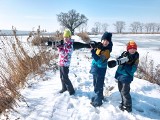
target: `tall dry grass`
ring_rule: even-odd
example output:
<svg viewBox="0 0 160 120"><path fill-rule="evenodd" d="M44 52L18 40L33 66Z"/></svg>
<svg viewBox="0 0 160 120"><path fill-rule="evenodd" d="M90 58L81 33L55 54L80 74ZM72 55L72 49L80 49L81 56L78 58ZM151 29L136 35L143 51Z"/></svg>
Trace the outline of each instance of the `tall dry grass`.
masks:
<svg viewBox="0 0 160 120"><path fill-rule="evenodd" d="M32 42L32 45L36 45L37 46L41 45L45 45L46 42L51 41L63 40L63 35L60 33L55 33L57 34L53 34L53 35L49 37L39 36L41 35L34 36L31 42ZM31 36L30 35L30 37L31 37Z"/></svg>
<svg viewBox="0 0 160 120"><path fill-rule="evenodd" d="M80 37L81 37L81 38L84 42L89 43L90 41L89 35L85 32L80 33L76 34Z"/></svg>
<svg viewBox="0 0 160 120"><path fill-rule="evenodd" d="M24 86L26 82L26 78L29 74L34 72L35 73L41 74L42 73L46 70L42 69L39 69L42 65L43 64L49 65L50 61L50 60L55 59L52 57L54 57L50 52L45 50L40 47L38 48L39 52L37 53L33 51L34 55L30 56L28 54L24 48L21 41L19 39L16 35L16 31L14 30L13 29L14 37L1 37L0 39L3 46L4 47L0 49L4 52L2 52L1 59L3 59L0 63L0 113L5 111L7 109L13 109L12 105L17 105L16 101L17 99L20 100L23 96L20 95L19 90L20 88L24 87Z"/></svg>
<svg viewBox="0 0 160 120"><path fill-rule="evenodd" d="M136 77L141 78L139 79L144 79L150 81L151 83L155 83L159 85L160 85L160 64L158 64L155 68L154 61L149 59L148 57L148 53L143 59L141 59L139 64Z"/></svg>

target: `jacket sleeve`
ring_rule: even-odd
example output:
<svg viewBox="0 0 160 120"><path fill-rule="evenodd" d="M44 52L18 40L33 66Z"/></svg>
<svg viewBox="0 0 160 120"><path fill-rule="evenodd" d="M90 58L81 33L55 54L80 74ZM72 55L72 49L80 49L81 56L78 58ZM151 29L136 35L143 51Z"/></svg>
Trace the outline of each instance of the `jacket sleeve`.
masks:
<svg viewBox="0 0 160 120"><path fill-rule="evenodd" d="M133 76L137 69L139 61L139 59L137 59L133 65L129 64L125 64L125 69L128 74L132 76Z"/></svg>
<svg viewBox="0 0 160 120"><path fill-rule="evenodd" d="M91 51L93 59L96 61L97 61L101 58L96 54L96 51L97 50L93 49Z"/></svg>
<svg viewBox="0 0 160 120"><path fill-rule="evenodd" d="M64 47L64 44L62 45L57 46L57 48L59 52L63 51Z"/></svg>
<svg viewBox="0 0 160 120"><path fill-rule="evenodd" d="M88 44L83 43L79 42L74 42L73 44L73 48L74 50L82 48L90 48L92 47Z"/></svg>

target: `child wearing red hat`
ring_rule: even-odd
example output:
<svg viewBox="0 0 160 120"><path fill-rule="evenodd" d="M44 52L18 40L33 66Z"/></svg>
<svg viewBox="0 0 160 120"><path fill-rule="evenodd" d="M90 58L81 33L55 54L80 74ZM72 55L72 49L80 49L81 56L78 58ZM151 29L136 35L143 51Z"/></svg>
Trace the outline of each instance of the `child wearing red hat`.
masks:
<svg viewBox="0 0 160 120"><path fill-rule="evenodd" d="M133 41L129 41L127 45L127 51L125 51L121 54L122 55L117 58L120 59L124 57L128 57L129 61L119 65L116 72L115 77L118 81L118 88L121 95L121 100L122 100L119 106L119 107L122 111L127 110L125 111L131 112L132 110L132 101L130 93L130 84L133 80L134 74L136 71L138 66L139 60L139 53L137 51L137 44Z"/></svg>

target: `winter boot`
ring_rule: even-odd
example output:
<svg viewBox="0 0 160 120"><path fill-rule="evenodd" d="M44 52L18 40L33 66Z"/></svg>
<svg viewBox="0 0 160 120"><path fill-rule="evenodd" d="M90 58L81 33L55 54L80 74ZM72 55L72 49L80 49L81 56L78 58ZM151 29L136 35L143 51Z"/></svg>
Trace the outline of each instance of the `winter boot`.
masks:
<svg viewBox="0 0 160 120"><path fill-rule="evenodd" d="M63 93L63 92L67 91L67 89L63 89L59 91L59 93Z"/></svg>
<svg viewBox="0 0 160 120"><path fill-rule="evenodd" d="M75 90L71 90L73 91L69 92L70 95L74 95L75 94Z"/></svg>
<svg viewBox="0 0 160 120"><path fill-rule="evenodd" d="M124 107L122 102L121 104L120 102L119 109L123 111L124 111L124 108L122 107Z"/></svg>
<svg viewBox="0 0 160 120"><path fill-rule="evenodd" d="M122 108L128 112L132 112L132 107L130 106L125 106Z"/></svg>
<svg viewBox="0 0 160 120"><path fill-rule="evenodd" d="M102 105L102 99L97 96L93 97L92 100L91 105L95 107L98 107Z"/></svg>

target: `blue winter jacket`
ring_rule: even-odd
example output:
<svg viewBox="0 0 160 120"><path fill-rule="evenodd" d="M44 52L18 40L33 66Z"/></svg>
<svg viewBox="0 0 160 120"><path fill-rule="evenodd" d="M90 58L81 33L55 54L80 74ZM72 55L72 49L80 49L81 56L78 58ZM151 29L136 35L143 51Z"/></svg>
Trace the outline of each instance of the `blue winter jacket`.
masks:
<svg viewBox="0 0 160 120"><path fill-rule="evenodd" d="M125 56L129 55L131 59L127 62L123 64L118 66L115 76L115 77L117 80L122 82L123 83L131 83L132 80L133 82L133 77L135 72L136 72L138 66L139 60L139 53L137 52L134 54L133 55L129 54L128 50L127 52L123 52L121 56L118 58L127 57Z"/></svg>
<svg viewBox="0 0 160 120"><path fill-rule="evenodd" d="M107 67L107 62L110 56L110 49L109 51L108 47L105 47L101 46L100 48L96 48L91 50L92 55L93 59L91 68L90 73L94 75L98 75L96 74L103 76L105 76L106 71Z"/></svg>

